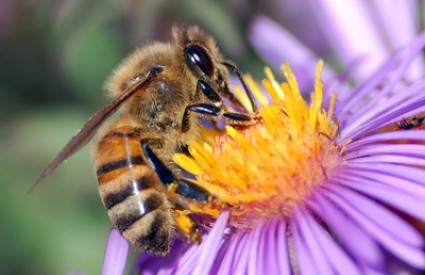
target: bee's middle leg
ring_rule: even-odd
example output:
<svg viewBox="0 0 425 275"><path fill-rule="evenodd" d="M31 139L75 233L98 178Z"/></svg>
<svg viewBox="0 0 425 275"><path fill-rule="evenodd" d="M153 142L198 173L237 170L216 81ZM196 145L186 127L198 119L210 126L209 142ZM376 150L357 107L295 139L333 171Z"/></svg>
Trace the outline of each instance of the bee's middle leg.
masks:
<svg viewBox="0 0 425 275"><path fill-rule="evenodd" d="M141 139L141 146L144 157L147 163L155 172L158 176L161 182L167 187L171 184L177 184L176 193L187 198L198 201L203 202L207 202L210 195L209 192L197 185L186 179L177 177L165 164L156 154L151 148L151 144L155 143L155 139Z"/></svg>
<svg viewBox="0 0 425 275"><path fill-rule="evenodd" d="M150 168L154 170L165 187L167 187L172 184L176 184L177 186L174 192L186 198L207 203L211 195L210 195L208 191L197 185L187 179L177 177L154 152L151 148L151 144L156 144L155 139L141 139L141 145L142 151L145 159ZM184 213L184 210L188 209L184 202L177 198L170 200L174 205L177 210L180 210L176 217L176 225L180 232L184 234L187 239L195 243L200 243L202 240L201 229L197 222L191 214Z"/></svg>

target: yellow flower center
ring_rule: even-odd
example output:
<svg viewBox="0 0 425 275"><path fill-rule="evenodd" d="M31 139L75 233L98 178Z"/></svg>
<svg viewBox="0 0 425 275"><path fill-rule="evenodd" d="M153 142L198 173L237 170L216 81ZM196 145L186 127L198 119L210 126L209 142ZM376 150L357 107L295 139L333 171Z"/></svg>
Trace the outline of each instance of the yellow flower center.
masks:
<svg viewBox="0 0 425 275"><path fill-rule="evenodd" d="M193 158L180 154L174 155L174 161L183 168L196 176L196 183L205 188L220 202L211 202L207 205L189 201L188 205L193 212L217 217L224 206L232 208L231 225L240 228L251 228L259 218L290 215L294 205L303 204L303 199L309 195L315 187L322 185L332 172L333 168L340 164L341 149L335 142L338 131L338 125L333 113L335 95L331 97L328 111L323 108L323 82L321 78L322 62L318 63L316 74L315 88L311 95L310 104L306 103L299 90L297 82L288 64L283 65L282 69L287 81L279 84L272 74L270 69L266 68L267 79L263 81L263 85L273 100L273 103L269 103L260 89L251 78L247 78L248 83L261 105L257 113L263 120L258 124L240 129L227 126L223 132L204 129L203 139L190 144L189 151ZM236 89L236 93L248 110L249 102L241 90Z"/></svg>

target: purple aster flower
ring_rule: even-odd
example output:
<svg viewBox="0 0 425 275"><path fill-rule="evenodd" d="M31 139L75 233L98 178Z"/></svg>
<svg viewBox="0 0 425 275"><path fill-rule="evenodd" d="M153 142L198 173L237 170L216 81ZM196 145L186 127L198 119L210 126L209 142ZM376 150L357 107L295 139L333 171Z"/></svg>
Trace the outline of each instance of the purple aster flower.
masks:
<svg viewBox="0 0 425 275"><path fill-rule="evenodd" d="M195 161L190 161L182 156L176 157L176 162L197 176L198 183L208 189L215 197L229 205L235 206L230 213L222 214L201 246L180 245L168 256L160 261L168 264L167 268L145 257L139 264L139 268L155 268L151 272L209 274L288 274L292 273L311 274L350 274L395 273L402 270L411 272L425 270L424 236L416 227L425 220L425 170L418 166L423 166L425 153L425 132L421 129L425 107L424 80L408 84L402 81L403 72L425 44L425 33L407 47L401 50L369 79L349 94L329 95L320 78L321 68L319 64L314 92L308 105L301 97L294 76L287 65L283 67L288 83L278 84L268 70L264 86L274 101L268 104L258 87L252 87L263 106L259 112L265 122L249 129L237 130L227 126L225 134L219 134L213 143L203 142L192 144L191 151ZM412 128L407 131L400 123L412 123ZM204 207L199 214L213 213L208 207ZM327 98L330 102L322 103L323 98Z"/></svg>
<svg viewBox="0 0 425 275"><path fill-rule="evenodd" d="M286 63L282 68L288 82L278 83L268 68L261 90L252 79L247 79L261 106L259 113L263 123L243 129L226 127L225 131L205 132L205 139L190 145L191 158L181 155L175 155L175 162L196 176L197 183L207 189L222 204L202 205L187 200L190 210L202 216L211 216L216 219L212 227L205 222L204 242L198 246L176 240L171 252L165 258L142 254L133 267L143 274L381 274L420 273L425 270L425 125L425 80L413 81L412 66L425 44L425 32L406 46L397 51L367 78L358 74L357 80L360 84L353 89L335 79L335 73L320 62L315 74L310 73L314 56L306 61L305 68L294 75ZM314 90L308 103L302 98L296 77L299 73L306 81L315 75ZM122 250L118 259L124 259L127 253ZM241 102L248 102L237 89ZM109 242L126 242L118 237ZM329 82L322 81L322 71Z"/></svg>

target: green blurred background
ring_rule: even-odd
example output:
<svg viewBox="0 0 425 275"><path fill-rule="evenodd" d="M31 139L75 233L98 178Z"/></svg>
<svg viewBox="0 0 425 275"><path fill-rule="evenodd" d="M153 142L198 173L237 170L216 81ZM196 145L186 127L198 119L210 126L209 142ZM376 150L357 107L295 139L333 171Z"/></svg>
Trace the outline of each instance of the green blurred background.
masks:
<svg viewBox="0 0 425 275"><path fill-rule="evenodd" d="M247 27L252 16L262 11L263 3L243 0L225 1L204 0L196 1L94 1L0 0L0 218L0 274L63 274L73 272L87 274L100 274L106 237L111 226L97 192L97 184L90 162L90 148L85 148L59 168L31 193L26 194L33 182L47 165L72 136L97 109L106 103L102 82L125 55L137 46L152 40L169 40L170 26L177 22L197 24L215 36L225 55L238 62L242 70L256 74L261 72L263 66L246 42Z"/></svg>

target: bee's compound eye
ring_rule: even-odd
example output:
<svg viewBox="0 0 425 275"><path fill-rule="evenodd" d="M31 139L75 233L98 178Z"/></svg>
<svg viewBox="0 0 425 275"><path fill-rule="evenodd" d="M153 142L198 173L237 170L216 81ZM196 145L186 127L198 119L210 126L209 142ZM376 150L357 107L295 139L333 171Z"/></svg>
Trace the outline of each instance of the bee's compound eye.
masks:
<svg viewBox="0 0 425 275"><path fill-rule="evenodd" d="M214 69L213 64L211 59L207 52L201 47L197 45L190 45L185 48L184 53L184 57L187 64L194 71L199 73L199 70L204 74L209 77L213 77Z"/></svg>

